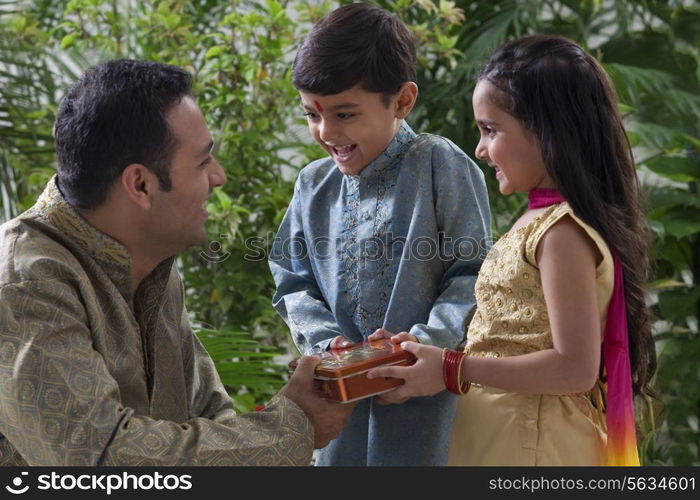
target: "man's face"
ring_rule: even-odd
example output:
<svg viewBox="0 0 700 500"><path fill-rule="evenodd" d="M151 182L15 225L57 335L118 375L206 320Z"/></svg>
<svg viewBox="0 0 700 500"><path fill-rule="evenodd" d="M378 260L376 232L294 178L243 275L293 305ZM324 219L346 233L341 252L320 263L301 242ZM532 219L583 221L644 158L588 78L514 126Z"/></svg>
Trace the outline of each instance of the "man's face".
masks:
<svg viewBox="0 0 700 500"><path fill-rule="evenodd" d="M391 97L389 105L384 102L381 94L367 91L357 86L337 94L324 96L300 91L301 102L304 109L311 135L331 157L341 172L346 175L359 175L361 171L384 151L397 132L402 119L397 115L397 104L398 94Z"/></svg>
<svg viewBox="0 0 700 500"><path fill-rule="evenodd" d="M207 240L205 225L208 215L205 206L212 189L223 184L226 178L221 167L211 154L212 139L201 112L193 100L185 96L180 102L172 107L166 116L171 132L175 139L175 149L169 168L172 188L169 192L158 189L153 198L150 219L154 244L162 247L173 255L191 246L204 244Z"/></svg>

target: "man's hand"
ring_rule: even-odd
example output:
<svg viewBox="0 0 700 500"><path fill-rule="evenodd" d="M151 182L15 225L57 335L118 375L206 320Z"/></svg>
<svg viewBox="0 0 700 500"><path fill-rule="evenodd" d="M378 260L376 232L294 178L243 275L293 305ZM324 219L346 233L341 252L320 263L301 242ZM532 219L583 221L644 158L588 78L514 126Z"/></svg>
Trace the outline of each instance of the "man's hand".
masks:
<svg viewBox="0 0 700 500"><path fill-rule="evenodd" d="M315 434L314 439L314 449L323 448L334 438L338 435L345 425L356 404L357 403L347 403L343 404L323 399L314 391L313 380L313 375L316 365L320 362L320 358L315 356L304 356L299 361L296 368L287 385L280 390L280 394L290 399L303 410L313 425Z"/></svg>

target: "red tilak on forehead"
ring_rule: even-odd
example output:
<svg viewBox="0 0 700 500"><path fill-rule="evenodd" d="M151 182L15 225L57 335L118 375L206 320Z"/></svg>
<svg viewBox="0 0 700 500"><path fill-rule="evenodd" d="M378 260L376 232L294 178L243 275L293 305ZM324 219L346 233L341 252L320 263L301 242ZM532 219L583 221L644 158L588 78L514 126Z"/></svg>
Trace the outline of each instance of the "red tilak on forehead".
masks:
<svg viewBox="0 0 700 500"><path fill-rule="evenodd" d="M318 101L314 101L314 103L316 107L319 112L323 112L323 109L321 105Z"/></svg>

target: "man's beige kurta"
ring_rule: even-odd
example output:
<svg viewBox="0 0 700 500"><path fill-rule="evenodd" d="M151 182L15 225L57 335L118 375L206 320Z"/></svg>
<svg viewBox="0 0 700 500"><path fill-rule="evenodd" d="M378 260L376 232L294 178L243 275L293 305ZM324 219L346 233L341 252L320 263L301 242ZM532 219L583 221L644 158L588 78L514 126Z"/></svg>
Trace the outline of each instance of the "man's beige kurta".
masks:
<svg viewBox="0 0 700 500"><path fill-rule="evenodd" d="M0 465L308 465L313 447L313 427L302 410L287 398L277 397L262 411L238 417L210 358L191 329L183 300L183 285L172 259L165 260L145 279L132 297L130 290L130 259L125 247L93 227L65 202L53 178L34 208L0 227Z"/></svg>

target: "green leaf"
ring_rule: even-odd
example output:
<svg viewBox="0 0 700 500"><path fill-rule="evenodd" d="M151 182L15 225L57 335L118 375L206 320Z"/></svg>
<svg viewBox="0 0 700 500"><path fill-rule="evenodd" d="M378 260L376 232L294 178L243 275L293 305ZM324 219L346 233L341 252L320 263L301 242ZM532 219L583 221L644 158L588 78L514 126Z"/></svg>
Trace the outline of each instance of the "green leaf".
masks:
<svg viewBox="0 0 700 500"><path fill-rule="evenodd" d="M156 12L161 15L166 15L171 12L171 9L170 2L164 0L164 1L159 2Z"/></svg>
<svg viewBox="0 0 700 500"><path fill-rule="evenodd" d="M666 233L667 233L677 238L681 238L695 234L700 232L700 218L698 218L697 214L693 215L678 215L672 214L663 218L662 221L664 225Z"/></svg>
<svg viewBox="0 0 700 500"><path fill-rule="evenodd" d="M72 33L63 37L60 44L61 49L66 49L72 46L73 46L76 36L76 35Z"/></svg>
<svg viewBox="0 0 700 500"><path fill-rule="evenodd" d="M689 293L675 290L664 292L659 295L659 306L664 317L675 322L689 316L697 315L697 306L700 299L700 287L696 287Z"/></svg>
<svg viewBox="0 0 700 500"><path fill-rule="evenodd" d="M665 233L666 233L664 224L662 222L653 220L649 220L648 223L650 227L650 228L658 237L662 239L665 237Z"/></svg>
<svg viewBox="0 0 700 500"><path fill-rule="evenodd" d="M226 313L230 309L234 299L233 295L229 293L222 295L219 299L219 305L222 311L222 312Z"/></svg>
<svg viewBox="0 0 700 500"><path fill-rule="evenodd" d="M231 210L233 201L229 195L225 191L221 189L217 189L214 191L216 198L216 200L219 204L225 213L232 211Z"/></svg>
<svg viewBox="0 0 700 500"><path fill-rule="evenodd" d="M180 24L181 20L181 16L172 13L162 16L162 20L168 30L175 30Z"/></svg>
<svg viewBox="0 0 700 500"><path fill-rule="evenodd" d="M658 220L671 209L675 207L685 207L693 209L700 209L700 199L697 194L693 194L686 190L674 187L664 187L654 186L647 189L647 195L650 205L653 209L649 216Z"/></svg>
<svg viewBox="0 0 700 500"><path fill-rule="evenodd" d="M227 50L226 47L220 46L213 46L207 50L205 57L206 61L220 56Z"/></svg>
<svg viewBox="0 0 700 500"><path fill-rule="evenodd" d="M676 280L666 278L658 280L652 282L648 285L650 289L657 290L664 290L674 288L685 287L689 287L686 283Z"/></svg>
<svg viewBox="0 0 700 500"><path fill-rule="evenodd" d="M680 182L692 182L700 179L700 165L698 162L686 157L678 156L666 156L666 155L648 160L643 164L648 168L654 172L669 179Z"/></svg>
<svg viewBox="0 0 700 500"><path fill-rule="evenodd" d="M647 121L642 122L635 119L629 121L627 127L628 133L635 133L638 139L638 144L652 150L656 150L664 152L683 147L686 142L681 132L676 128L668 127Z"/></svg>
<svg viewBox="0 0 700 500"><path fill-rule="evenodd" d="M690 142L693 147L697 149L700 149L700 138L694 137L688 134L682 134L682 137L689 142Z"/></svg>
<svg viewBox="0 0 700 500"><path fill-rule="evenodd" d="M284 13L284 7L276 0L267 0L266 2L267 10L272 17L275 18L279 15Z"/></svg>
<svg viewBox="0 0 700 500"><path fill-rule="evenodd" d="M236 394L232 396L234 403L235 408L238 413L247 413L253 411L256 405L255 397L251 394L247 393L245 394Z"/></svg>
<svg viewBox="0 0 700 500"><path fill-rule="evenodd" d="M630 105L626 104L620 102L619 104L618 102L618 108L621 114L626 114L634 112L638 109Z"/></svg>
<svg viewBox="0 0 700 500"><path fill-rule="evenodd" d="M11 29L17 33L20 33L24 31L28 24L26 16L14 16L16 17L11 17L9 21L8 20L8 25Z"/></svg>

